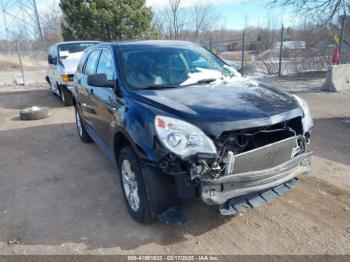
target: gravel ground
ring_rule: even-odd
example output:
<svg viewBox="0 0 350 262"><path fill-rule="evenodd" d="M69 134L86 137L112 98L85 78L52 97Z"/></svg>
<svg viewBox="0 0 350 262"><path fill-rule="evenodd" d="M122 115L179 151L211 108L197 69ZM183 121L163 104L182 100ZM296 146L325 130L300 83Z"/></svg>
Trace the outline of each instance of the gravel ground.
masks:
<svg viewBox="0 0 350 262"><path fill-rule="evenodd" d="M350 254L350 122L350 93L337 94L321 93L315 89L303 88L301 84L298 93L310 103L315 119L315 127L312 138L312 146L315 151L312 174L302 177L297 187L286 195L265 206L250 210L237 217L221 217L215 207L209 207L199 202L187 202L184 207L191 223L186 226L165 225L158 223L145 226L136 223L129 217L123 200L116 167L108 160L94 144L85 145L81 143L76 133L73 108L61 106L59 100L46 89L33 87L17 88L0 88L0 254L271 254ZM32 105L51 107L52 114L50 118L33 121L18 121L19 110ZM296 80L275 81L271 78L268 82L282 88L296 85Z"/></svg>

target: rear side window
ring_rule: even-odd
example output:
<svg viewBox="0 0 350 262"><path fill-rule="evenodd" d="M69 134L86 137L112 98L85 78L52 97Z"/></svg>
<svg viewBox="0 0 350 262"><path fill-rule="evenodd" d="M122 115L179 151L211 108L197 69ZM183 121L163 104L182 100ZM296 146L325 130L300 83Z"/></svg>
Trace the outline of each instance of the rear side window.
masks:
<svg viewBox="0 0 350 262"><path fill-rule="evenodd" d="M86 62L84 69L84 74L87 75L87 76L95 73L96 64L98 59L99 51L97 50L95 51L93 51L89 56Z"/></svg>
<svg viewBox="0 0 350 262"><path fill-rule="evenodd" d="M115 73L113 63L113 59L112 55L109 51L105 50L103 50L100 57L97 69L97 74L102 74L100 73L106 74L107 78L107 80L115 80Z"/></svg>

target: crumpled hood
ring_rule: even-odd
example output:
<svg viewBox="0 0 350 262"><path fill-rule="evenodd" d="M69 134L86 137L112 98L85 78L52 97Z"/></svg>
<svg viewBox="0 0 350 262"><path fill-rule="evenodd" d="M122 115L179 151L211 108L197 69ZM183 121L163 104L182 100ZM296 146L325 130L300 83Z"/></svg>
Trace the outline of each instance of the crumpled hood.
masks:
<svg viewBox="0 0 350 262"><path fill-rule="evenodd" d="M211 135L217 136L224 131L240 129L273 124L302 115L303 113L297 102L291 95L266 86L261 85L254 81L244 78L238 78L235 81L204 85L198 85L171 89L155 90L140 90L135 93L140 96L142 102L149 104L171 115L174 115L195 124Z"/></svg>

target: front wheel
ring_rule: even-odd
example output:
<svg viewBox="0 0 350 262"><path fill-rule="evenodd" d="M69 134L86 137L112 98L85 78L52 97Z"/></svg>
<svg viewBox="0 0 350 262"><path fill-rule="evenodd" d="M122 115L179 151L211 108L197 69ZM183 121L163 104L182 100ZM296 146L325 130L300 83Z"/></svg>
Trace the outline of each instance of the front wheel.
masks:
<svg viewBox="0 0 350 262"><path fill-rule="evenodd" d="M120 172L120 179L125 201L126 202L129 214L138 222L143 223L151 222L155 220L155 217L151 215L147 199L147 195L143 178L142 173L140 162L138 158L134 152L131 146L127 146L121 150L119 159L118 163Z"/></svg>
<svg viewBox="0 0 350 262"><path fill-rule="evenodd" d="M80 138L83 143L90 143L92 140L88 133L87 132L83 122L81 118L80 112L79 111L77 107L77 105L75 108L76 124L78 132Z"/></svg>

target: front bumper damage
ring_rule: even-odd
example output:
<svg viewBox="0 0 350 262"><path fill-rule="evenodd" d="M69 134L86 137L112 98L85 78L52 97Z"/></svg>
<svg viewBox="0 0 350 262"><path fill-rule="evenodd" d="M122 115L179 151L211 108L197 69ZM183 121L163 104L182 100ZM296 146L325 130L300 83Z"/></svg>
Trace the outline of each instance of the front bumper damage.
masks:
<svg viewBox="0 0 350 262"><path fill-rule="evenodd" d="M197 156L184 162L180 162L175 158L169 160L167 167L171 167L170 163L180 163L187 164L187 171L183 173L180 168L168 169L164 169L168 174L172 174L175 180L176 190L178 197L190 199L199 197L204 202L209 205L218 205L221 215L234 215L243 212L247 206L254 208L271 201L287 192L295 186L299 176L308 173L311 169L311 157L314 151L307 151L307 145L309 141L306 135L296 135L239 153L235 153L228 151L219 158L215 158L208 156Z"/></svg>
<svg viewBox="0 0 350 262"><path fill-rule="evenodd" d="M254 150L236 156L236 163L234 158L228 161L225 167L231 170L218 177L208 177L201 181L200 192L201 199L208 205L220 205L220 211L222 215L235 214L244 211L244 204L255 207L270 201L288 191L296 184L297 177L310 171L310 163L313 152L309 151L300 152L294 156L290 156L289 145L295 141L291 138ZM288 161L281 161L287 157ZM259 170L256 170L258 166Z"/></svg>
<svg viewBox="0 0 350 262"><path fill-rule="evenodd" d="M201 183L201 197L204 202L210 205L221 204L232 198L275 187L291 180L298 176L310 172L310 159L313 152L311 151L299 155L288 161L276 167L264 170L236 174L232 174L206 181Z"/></svg>

